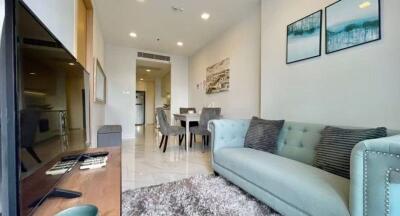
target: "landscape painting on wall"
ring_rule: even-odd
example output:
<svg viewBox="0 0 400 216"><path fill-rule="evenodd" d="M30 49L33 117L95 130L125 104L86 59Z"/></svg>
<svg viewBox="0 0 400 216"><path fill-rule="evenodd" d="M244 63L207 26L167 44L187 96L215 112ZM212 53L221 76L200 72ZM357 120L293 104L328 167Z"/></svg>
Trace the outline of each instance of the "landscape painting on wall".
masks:
<svg viewBox="0 0 400 216"><path fill-rule="evenodd" d="M321 37L322 29L321 31L322 21L322 10L321 10L290 24L287 27L287 52L286 63L288 64L311 58L317 57L321 55Z"/></svg>
<svg viewBox="0 0 400 216"><path fill-rule="evenodd" d="M374 41L381 39L380 14L380 0L341 0L327 7L326 8L326 52L327 54Z"/></svg>
<svg viewBox="0 0 400 216"><path fill-rule="evenodd" d="M230 58L226 58L220 62L211 66L207 68L206 81L206 93L209 94L221 92L230 90L229 89L230 83L229 81L230 77Z"/></svg>

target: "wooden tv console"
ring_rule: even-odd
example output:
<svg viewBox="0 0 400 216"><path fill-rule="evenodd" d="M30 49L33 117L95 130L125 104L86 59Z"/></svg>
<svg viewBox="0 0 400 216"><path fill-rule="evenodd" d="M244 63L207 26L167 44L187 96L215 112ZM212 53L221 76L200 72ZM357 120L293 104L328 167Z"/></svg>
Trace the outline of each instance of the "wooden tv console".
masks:
<svg viewBox="0 0 400 216"><path fill-rule="evenodd" d="M34 213L35 216L52 216L64 209L78 205L87 204L91 204L97 206L99 209L100 216L119 216L121 213L121 147L109 147L105 148L88 149L88 152L101 151L109 151L107 166L104 168L89 170L79 170L79 165L57 184L56 187L68 190L78 191L82 193L81 197L72 199L52 198L46 200Z"/></svg>

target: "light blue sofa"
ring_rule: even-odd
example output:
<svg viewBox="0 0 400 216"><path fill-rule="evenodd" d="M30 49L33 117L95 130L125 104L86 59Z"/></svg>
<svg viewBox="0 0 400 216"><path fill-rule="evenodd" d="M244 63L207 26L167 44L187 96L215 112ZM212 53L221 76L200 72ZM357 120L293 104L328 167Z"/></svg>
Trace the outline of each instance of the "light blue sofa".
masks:
<svg viewBox="0 0 400 216"><path fill-rule="evenodd" d="M284 215L293 216L309 215L318 216L341 216L352 215L356 216L367 215L375 216L388 215L400 215L400 157L400 135L392 136L400 132L389 132L392 137L364 141L356 145L352 152L351 163L351 180L332 174L311 166L314 160L315 148L321 137L320 133L325 126L321 125L290 122L286 122L280 134L278 142L278 150L276 154L259 151L244 147L244 140L249 124L249 120L214 120L209 123L209 129L212 133L212 165L215 172L224 177L247 192L274 209Z"/></svg>

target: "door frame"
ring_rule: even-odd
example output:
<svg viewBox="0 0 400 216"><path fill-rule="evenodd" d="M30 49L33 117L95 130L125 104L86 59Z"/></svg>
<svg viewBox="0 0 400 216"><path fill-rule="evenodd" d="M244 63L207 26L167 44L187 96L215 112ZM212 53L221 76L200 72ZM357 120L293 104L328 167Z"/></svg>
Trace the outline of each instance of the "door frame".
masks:
<svg viewBox="0 0 400 216"><path fill-rule="evenodd" d="M146 125L146 91L136 91L136 95L138 93L143 93L144 97L144 115L143 113L144 117L143 115L144 123L142 124L135 124L135 126L141 126ZM135 106L139 105L137 104L135 100Z"/></svg>

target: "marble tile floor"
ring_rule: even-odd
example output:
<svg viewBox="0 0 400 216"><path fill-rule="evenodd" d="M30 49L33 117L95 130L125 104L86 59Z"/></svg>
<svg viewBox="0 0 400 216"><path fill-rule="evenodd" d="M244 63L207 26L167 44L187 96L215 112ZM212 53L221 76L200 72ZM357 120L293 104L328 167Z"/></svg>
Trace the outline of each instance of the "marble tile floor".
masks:
<svg viewBox="0 0 400 216"><path fill-rule="evenodd" d="M161 137L155 131L154 126L136 126L136 139L124 141L122 147L122 191L154 185L178 180L201 174L211 174L212 172L210 157L210 152L209 147L203 154L202 149L201 138L197 137L197 143L193 144L193 148L186 152L184 148L184 142L181 147L178 144L178 138L170 137L166 153L163 153L158 147Z"/></svg>

